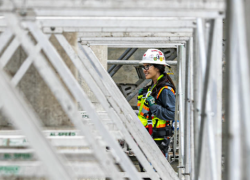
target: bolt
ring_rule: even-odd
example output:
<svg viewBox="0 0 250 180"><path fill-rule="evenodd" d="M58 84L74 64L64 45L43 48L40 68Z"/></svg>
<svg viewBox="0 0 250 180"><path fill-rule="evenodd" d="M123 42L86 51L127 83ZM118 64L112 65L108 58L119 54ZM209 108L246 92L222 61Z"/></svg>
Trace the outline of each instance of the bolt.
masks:
<svg viewBox="0 0 250 180"><path fill-rule="evenodd" d="M26 16L27 15L27 11L23 10L21 10L19 14L21 15L19 16Z"/></svg>
<svg viewBox="0 0 250 180"><path fill-rule="evenodd" d="M177 168L185 168L185 166L177 166Z"/></svg>
<svg viewBox="0 0 250 180"><path fill-rule="evenodd" d="M57 28L54 27L50 27L51 31L53 31Z"/></svg>

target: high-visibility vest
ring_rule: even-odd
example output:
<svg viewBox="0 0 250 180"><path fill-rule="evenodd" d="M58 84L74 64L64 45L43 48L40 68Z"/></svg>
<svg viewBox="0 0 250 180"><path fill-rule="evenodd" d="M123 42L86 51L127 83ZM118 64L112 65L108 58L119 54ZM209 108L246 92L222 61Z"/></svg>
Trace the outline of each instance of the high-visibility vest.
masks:
<svg viewBox="0 0 250 180"><path fill-rule="evenodd" d="M149 89L151 88L149 88L145 97L142 96L144 95L140 95L137 97L138 103L137 101L137 106L139 110L138 117L143 125L144 125L147 129L150 124L155 128L162 128L167 126L168 125L166 120L163 120L159 118L152 114L152 116L153 117L149 118L149 105L146 100L146 98L152 93L149 93L154 87L150 90ZM158 99L161 93L164 89L168 89L171 91L175 94L175 92L173 88L168 86L165 86L161 88L157 95L156 99ZM161 140L164 138L153 138L156 140ZM156 124L157 122L157 126ZM153 120L150 120L151 119Z"/></svg>

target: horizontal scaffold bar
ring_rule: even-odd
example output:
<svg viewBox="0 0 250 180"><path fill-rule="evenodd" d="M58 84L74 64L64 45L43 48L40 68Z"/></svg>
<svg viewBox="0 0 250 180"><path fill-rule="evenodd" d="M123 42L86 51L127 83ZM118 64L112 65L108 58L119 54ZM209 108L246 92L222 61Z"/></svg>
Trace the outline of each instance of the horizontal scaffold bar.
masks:
<svg viewBox="0 0 250 180"><path fill-rule="evenodd" d="M107 46L110 48L152 48L150 49L155 48L176 48L177 45L182 45L185 43L175 43L159 44L148 44L150 43L142 44L134 44L130 43L132 44L108 44ZM92 45L94 45L93 43Z"/></svg>
<svg viewBox="0 0 250 180"><path fill-rule="evenodd" d="M166 47L169 45L177 45L187 43L185 42L189 40L189 37L97 37L99 38L93 37L83 37L78 39L79 42L84 45L101 45L114 46L114 47L117 45L132 45L129 47L131 47L150 44L152 45L161 44Z"/></svg>
<svg viewBox="0 0 250 180"><path fill-rule="evenodd" d="M133 41L170 41L168 42L175 41L185 41L189 40L189 37L166 37L162 36L164 37L80 37L80 40L83 41L115 41Z"/></svg>
<svg viewBox="0 0 250 180"><path fill-rule="evenodd" d="M22 177L46 177L47 175L46 169L43 167L41 162L37 161L30 161L24 162L18 161L14 162L8 161L1 161L0 164L0 175L6 177L11 176L11 177L15 176ZM72 168L74 171L75 175L79 178L105 178L105 176L103 172L97 163L93 162L69 162L65 164L67 168ZM143 178L145 178L149 177L147 173L143 172L138 174ZM120 173L124 178L128 177L127 173L125 172L120 172Z"/></svg>
<svg viewBox="0 0 250 180"><path fill-rule="evenodd" d="M151 27L146 27L148 28L142 27L135 27L137 28L131 27L58 27L54 28L48 27L44 27L42 32L49 33L53 33L72 32L76 32L91 33L101 33L106 35L108 34L105 33L111 33L107 36L114 36L112 37L119 36L129 36L133 36L137 35L134 33L139 33L137 37L144 35L145 33L148 34L156 33L156 36L158 36L157 33L161 33L163 37L164 36L176 36L183 35L190 36L188 35L193 33L193 28L163 28L157 27L159 28ZM1 28L0 29L0 31L4 31ZM81 33L79 33L79 36L81 36Z"/></svg>
<svg viewBox="0 0 250 180"><path fill-rule="evenodd" d="M136 28L138 27L142 28L142 27L146 28L150 27L165 28L195 28L196 26L196 21L195 19L187 20L177 20L153 19L141 19L143 20L137 19L117 19L109 18L111 19L94 18L88 17L90 18L84 18L86 19L79 17L70 18L72 19L57 17L59 18L49 18L43 17L45 18L36 18L36 21L42 25L42 27L86 27L84 26L93 27L111 28L124 27ZM4 17L0 19L0 26L6 26L5 18Z"/></svg>
<svg viewBox="0 0 250 180"><path fill-rule="evenodd" d="M53 144L54 146L67 147L71 146L74 147L89 147L89 145L86 140L85 137L81 136L47 136L47 140ZM28 147L29 145L29 143L24 136L20 135L10 135L6 136L2 135L0 137L0 146L7 147ZM119 139L123 139L123 138L120 132L116 131L110 131L110 133L114 138ZM100 142L103 146L107 146L105 142L103 141L101 136L96 135L96 137L95 139Z"/></svg>
<svg viewBox="0 0 250 180"><path fill-rule="evenodd" d="M128 16L132 17L134 16L145 17L149 16L154 17L164 17L168 16L181 17L196 17L213 18L223 16L225 7L225 2L220 0L214 1L186 1L167 0L165 1L160 0L150 1L141 0L137 1L132 0L128 1L123 0L119 1L112 0L98 1L99 0L85 1L79 0L73 1L57 0L59 1L39 0L41 1L33 0L28 0L24 2L17 0L12 1L4 0L1 10L13 10L13 8L18 9L22 9L24 6L26 9L30 9L34 8L37 15L47 16L51 16L55 15L60 16L120 16Z"/></svg>
<svg viewBox="0 0 250 180"><path fill-rule="evenodd" d="M225 4L224 1L218 0L209 0L205 2L197 2L197 0L189 1L166 0L165 1L161 0L157 0L153 1L149 0L118 0L120 1L112 0L107 0L103 1L95 0L89 0L85 1L79 0L72 1L62 0L26 0L25 3L18 0L13 0L13 3L9 2L8 0L4 0L3 8L9 7L13 4L18 8L22 8L24 4L27 8L63 8L92 8L115 9L121 9L136 8L136 6L138 10L143 9L151 9L156 8L160 10L165 9L174 9L172 8L181 9L200 9L198 8L207 9L223 9Z"/></svg>
<svg viewBox="0 0 250 180"><path fill-rule="evenodd" d="M127 33L121 32L80 32L78 33L78 37L83 38L87 38L85 37L92 38L106 38L110 37L115 38L153 38L165 38L174 39L178 37L180 39L191 37L193 36L193 32L187 29L187 32L176 31L168 32L154 32L154 31L150 33L148 32L125 32Z"/></svg>
<svg viewBox="0 0 250 180"><path fill-rule="evenodd" d="M79 42L83 45L88 45L86 46L93 45L105 45L109 47L124 47L133 48L137 47L141 48L145 47L155 47L162 48L175 47L178 45L182 45L186 43L186 41L150 41L114 41L93 41L89 40L91 41L81 41Z"/></svg>
<svg viewBox="0 0 250 180"><path fill-rule="evenodd" d="M108 65L139 65L139 62L142 60L108 60L107 63L108 61ZM169 65L173 65L175 66L177 65L177 61L166 61Z"/></svg>

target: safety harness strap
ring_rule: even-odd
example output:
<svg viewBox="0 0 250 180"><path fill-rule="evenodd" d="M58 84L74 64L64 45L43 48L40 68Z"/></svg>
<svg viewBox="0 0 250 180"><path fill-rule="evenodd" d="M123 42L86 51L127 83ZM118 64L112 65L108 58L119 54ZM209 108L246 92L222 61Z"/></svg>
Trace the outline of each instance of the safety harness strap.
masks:
<svg viewBox="0 0 250 180"><path fill-rule="evenodd" d="M175 93L174 89L168 86L165 86L161 88L157 95L157 98L155 99L158 99L160 95L164 88L165 89L169 89L172 93L173 91L174 96L175 94Z"/></svg>

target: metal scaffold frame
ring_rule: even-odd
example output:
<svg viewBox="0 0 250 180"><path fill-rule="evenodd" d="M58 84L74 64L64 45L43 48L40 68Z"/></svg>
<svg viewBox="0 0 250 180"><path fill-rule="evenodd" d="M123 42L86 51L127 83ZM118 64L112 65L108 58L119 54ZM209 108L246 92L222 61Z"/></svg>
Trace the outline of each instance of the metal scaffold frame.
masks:
<svg viewBox="0 0 250 180"><path fill-rule="evenodd" d="M24 6L16 0L10 1L4 0L0 6L1 14L5 16L0 19L0 68L0 107L13 122L18 129L22 130L22 135L15 138L27 138L32 149L23 152L34 152L43 165L33 163L34 167L48 166L43 172L48 172L52 179L70 179L75 178L79 175L72 169L90 167L89 164L72 165L68 170L68 161L71 157L61 158L60 154L67 154L68 152L55 150L45 139L51 139L45 136L42 132L38 117L15 88L32 64L34 65L78 131L74 141L64 139L60 140L56 138L50 140L60 145L70 144L75 145L82 143L89 147L99 167L99 177L109 177L113 179L121 179L126 176L130 179L141 179L145 177L156 180L178 179L202 180L207 179L220 180L222 176L221 168L222 144L222 37L225 2L220 0L208 1L193 1L181 2L173 0L161 1L136 1L132 0L115 2L114 0L98 1L69 1L63 0L55 2L27 0ZM178 77L177 81L175 122L180 121L179 132L175 127L174 134L173 159L179 161L178 177L170 164L162 154L140 122L129 104L91 49L91 45L105 45L109 47L122 48L178 48L177 64L171 61L173 65L177 65ZM226 89L226 109L227 139L225 179L243 179L249 176L249 159L250 139L246 135L249 130L249 109L250 103L249 88L249 64L247 50L246 18L243 1L227 0L227 17L228 32L227 36ZM99 101L109 119L116 128L115 133L106 127L107 122L96 110L84 91L49 40L52 35L56 39L75 67ZM7 76L3 69L7 64L20 44L28 56L12 79ZM118 136L126 141L138 160L147 172L143 174L137 171L116 140ZM97 135L91 131L89 122L83 122L70 95L80 104L90 117L91 121L102 140L110 149L110 153L106 152L101 142L95 144ZM78 53L74 50L64 36L62 32L78 32ZM118 65L137 65L139 61L123 60L109 60L107 64ZM118 171L114 163L118 163L125 172L125 175ZM235 154L246 153L246 158L234 158ZM2 141L7 132L0 132L0 145ZM83 159L91 158L85 152L81 151L84 155ZM37 44L32 43L29 33L33 36ZM18 110L15 115L10 112L14 107ZM25 125L19 122L18 118L25 119ZM57 72L63 82L56 76L53 67ZM46 149L46 155L41 149L42 144ZM41 51L45 54L51 65L50 66ZM35 138L40 139L41 144L36 143ZM7 151L1 149L0 154ZM13 10L20 15L14 15ZM28 132L27 127L33 131Z"/></svg>

